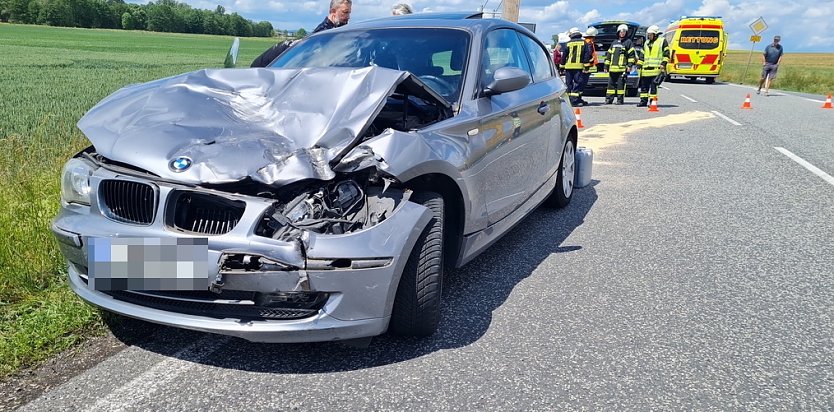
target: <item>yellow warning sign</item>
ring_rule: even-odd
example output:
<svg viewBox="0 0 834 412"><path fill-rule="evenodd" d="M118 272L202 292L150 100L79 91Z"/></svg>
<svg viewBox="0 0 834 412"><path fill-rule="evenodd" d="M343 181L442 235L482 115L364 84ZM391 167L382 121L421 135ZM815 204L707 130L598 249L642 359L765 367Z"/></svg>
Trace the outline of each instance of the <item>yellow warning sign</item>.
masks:
<svg viewBox="0 0 834 412"><path fill-rule="evenodd" d="M761 36L759 35L751 35L750 40L750 41L754 43L762 41L761 40Z"/></svg>
<svg viewBox="0 0 834 412"><path fill-rule="evenodd" d="M760 17L750 24L750 27L755 35L759 35L760 34L768 28L768 27L763 18L761 17Z"/></svg>

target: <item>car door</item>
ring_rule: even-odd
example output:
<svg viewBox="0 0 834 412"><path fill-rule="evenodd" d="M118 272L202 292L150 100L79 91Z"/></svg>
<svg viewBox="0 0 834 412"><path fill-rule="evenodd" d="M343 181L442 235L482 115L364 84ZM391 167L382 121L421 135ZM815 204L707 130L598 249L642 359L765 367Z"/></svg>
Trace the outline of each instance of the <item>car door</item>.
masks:
<svg viewBox="0 0 834 412"><path fill-rule="evenodd" d="M493 224L506 217L524 203L548 178L550 145L549 137L552 133L552 120L560 108L551 86L534 83L528 56L517 31L510 29L498 29L486 34L481 52L480 77L481 89L489 84L495 71L502 67L517 67L530 73L531 84L520 90L479 98L478 105L481 109L480 134L485 150L474 177L484 194L489 224Z"/></svg>
<svg viewBox="0 0 834 412"><path fill-rule="evenodd" d="M551 175L556 173L561 157L566 138L562 133L561 123L562 115L561 99L566 91L564 83L558 78L550 60L547 50L529 36L519 33L520 38L529 59L533 78L533 84L528 86L532 94L541 97L537 112L542 115L541 119L542 123L539 130L546 142L547 151L546 172L541 179L546 179Z"/></svg>

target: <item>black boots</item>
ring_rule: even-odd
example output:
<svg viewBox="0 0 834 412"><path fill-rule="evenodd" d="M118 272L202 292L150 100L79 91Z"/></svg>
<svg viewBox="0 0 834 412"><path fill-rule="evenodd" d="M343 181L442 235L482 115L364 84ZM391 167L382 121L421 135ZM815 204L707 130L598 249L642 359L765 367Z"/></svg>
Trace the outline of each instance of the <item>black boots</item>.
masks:
<svg viewBox="0 0 834 412"><path fill-rule="evenodd" d="M648 99L646 98L641 98L639 104L638 102L637 107L647 107L648 103Z"/></svg>
<svg viewBox="0 0 834 412"><path fill-rule="evenodd" d="M605 103L606 104L612 104L614 101L614 96L606 96Z"/></svg>

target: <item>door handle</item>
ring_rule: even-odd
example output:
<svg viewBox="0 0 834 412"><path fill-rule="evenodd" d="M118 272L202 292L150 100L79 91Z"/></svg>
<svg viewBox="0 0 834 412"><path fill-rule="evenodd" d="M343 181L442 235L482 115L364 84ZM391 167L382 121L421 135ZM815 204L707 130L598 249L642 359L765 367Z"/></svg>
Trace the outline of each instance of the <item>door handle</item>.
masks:
<svg viewBox="0 0 834 412"><path fill-rule="evenodd" d="M546 102L542 102L539 106L537 110L539 114L545 115L550 110L550 106Z"/></svg>

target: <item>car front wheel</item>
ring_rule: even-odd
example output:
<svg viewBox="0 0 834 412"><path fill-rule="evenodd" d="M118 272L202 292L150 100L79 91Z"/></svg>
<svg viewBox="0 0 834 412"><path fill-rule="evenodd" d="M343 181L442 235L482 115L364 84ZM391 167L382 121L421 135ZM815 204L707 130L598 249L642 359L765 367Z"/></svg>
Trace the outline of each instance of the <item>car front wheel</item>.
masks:
<svg viewBox="0 0 834 412"><path fill-rule="evenodd" d="M557 175L556 183L553 192L550 196L547 201L548 206L559 208L565 207L569 204L573 194L576 170L576 160L575 148L573 140L568 139L565 144Z"/></svg>
<svg viewBox="0 0 834 412"><path fill-rule="evenodd" d="M394 301L389 331L397 335L422 337L432 335L437 329L439 323L443 277L443 243L444 203L441 195L431 192L415 193L410 200L428 208L434 215L418 239L408 258L400 280Z"/></svg>

